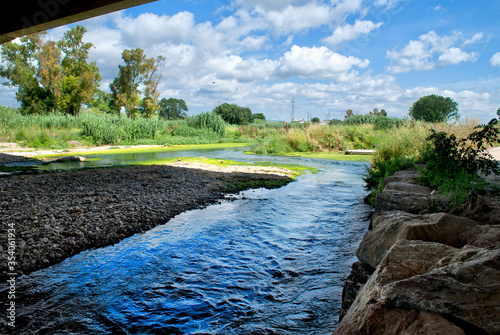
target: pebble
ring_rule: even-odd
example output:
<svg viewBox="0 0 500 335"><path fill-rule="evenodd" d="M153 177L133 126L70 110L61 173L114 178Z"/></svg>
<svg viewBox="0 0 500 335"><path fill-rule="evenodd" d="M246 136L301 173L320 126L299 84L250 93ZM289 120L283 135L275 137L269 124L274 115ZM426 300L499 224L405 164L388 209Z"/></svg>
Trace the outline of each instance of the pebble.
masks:
<svg viewBox="0 0 500 335"><path fill-rule="evenodd" d="M56 263L83 250L115 244L124 238L164 223L181 212L202 207L222 201L229 192L228 185L235 181L241 181L241 173L237 178L230 174L223 174L181 167L157 166L150 166L78 171L68 171L34 175L14 175L0 178L0 221L4 225L15 224L17 237L25 241L16 256L17 267L15 272L20 275L29 273ZM3 247L0 251L0 279L5 279L8 272L4 261L7 257L7 249ZM288 179L284 175L262 174L246 174L247 180L256 179ZM7 245L7 234L0 234L0 246ZM206 180L208 183L200 183L200 179Z"/></svg>

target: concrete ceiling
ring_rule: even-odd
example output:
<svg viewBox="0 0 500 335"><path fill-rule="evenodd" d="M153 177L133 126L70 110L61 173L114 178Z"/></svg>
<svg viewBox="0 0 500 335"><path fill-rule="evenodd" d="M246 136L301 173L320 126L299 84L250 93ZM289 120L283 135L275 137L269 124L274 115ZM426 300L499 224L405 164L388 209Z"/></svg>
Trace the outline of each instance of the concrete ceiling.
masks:
<svg viewBox="0 0 500 335"><path fill-rule="evenodd" d="M87 19L93 17L128 8L151 2L158 0L93 0L89 1L71 0L0 0L0 44L22 36Z"/></svg>

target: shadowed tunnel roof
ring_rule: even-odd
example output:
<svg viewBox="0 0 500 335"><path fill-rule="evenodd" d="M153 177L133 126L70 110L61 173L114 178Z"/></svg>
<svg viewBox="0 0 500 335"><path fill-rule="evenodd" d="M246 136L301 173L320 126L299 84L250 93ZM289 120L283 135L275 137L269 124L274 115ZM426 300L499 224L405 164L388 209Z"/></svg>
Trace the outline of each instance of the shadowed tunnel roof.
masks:
<svg viewBox="0 0 500 335"><path fill-rule="evenodd" d="M89 1L71 0L0 0L0 43L4 43L18 37L68 24L131 7L151 2L158 0L93 0Z"/></svg>

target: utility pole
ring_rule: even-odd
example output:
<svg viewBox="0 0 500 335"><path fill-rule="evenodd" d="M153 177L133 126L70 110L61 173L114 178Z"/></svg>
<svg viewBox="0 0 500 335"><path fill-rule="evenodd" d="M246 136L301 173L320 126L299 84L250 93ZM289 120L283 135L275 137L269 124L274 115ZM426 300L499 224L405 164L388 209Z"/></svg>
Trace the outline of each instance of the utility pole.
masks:
<svg viewBox="0 0 500 335"><path fill-rule="evenodd" d="M291 121L293 122L295 121L295 117L294 102L294 98L292 98L292 114Z"/></svg>

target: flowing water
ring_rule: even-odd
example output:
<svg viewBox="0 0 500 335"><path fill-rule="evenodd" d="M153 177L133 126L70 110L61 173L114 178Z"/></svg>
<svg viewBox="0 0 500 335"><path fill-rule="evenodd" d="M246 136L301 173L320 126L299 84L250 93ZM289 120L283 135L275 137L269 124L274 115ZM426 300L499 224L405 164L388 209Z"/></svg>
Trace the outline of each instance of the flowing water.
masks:
<svg viewBox="0 0 500 335"><path fill-rule="evenodd" d="M283 188L271 190L251 190L242 193L239 199L180 214L172 220L145 233L133 236L113 246L83 252L59 264L18 279L16 284L17 324L19 333L56 334L331 334L337 325L343 282L355 257L355 251L366 229L370 209L363 202L364 192L362 177L366 165L362 163L293 158L266 158L244 155L238 149L202 153L208 157L242 160L277 160L282 163L293 163L320 168L319 174L306 174Z"/></svg>

